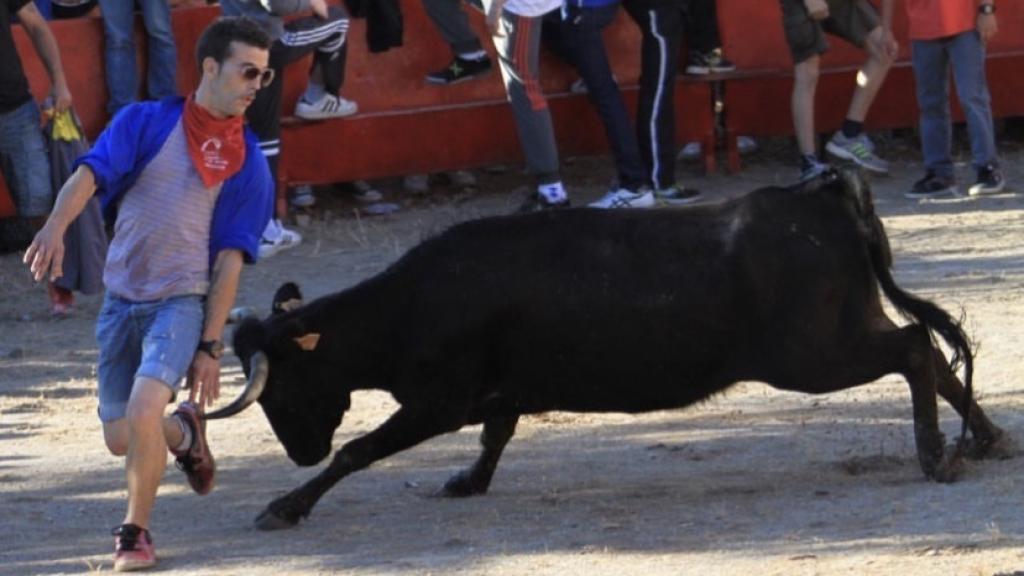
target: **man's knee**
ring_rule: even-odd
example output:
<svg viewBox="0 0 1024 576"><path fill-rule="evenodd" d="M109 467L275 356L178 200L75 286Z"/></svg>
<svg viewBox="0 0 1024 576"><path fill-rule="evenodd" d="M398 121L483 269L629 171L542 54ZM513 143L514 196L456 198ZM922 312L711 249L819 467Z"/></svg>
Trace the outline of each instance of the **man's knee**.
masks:
<svg viewBox="0 0 1024 576"><path fill-rule="evenodd" d="M129 443L128 424L126 418L122 418L112 422L104 423L103 428L104 439L107 448L110 453L115 456L123 456L127 454Z"/></svg>
<svg viewBox="0 0 1024 576"><path fill-rule="evenodd" d="M133 387L133 391L128 403L126 414L127 425L132 433L143 430L159 429L167 405L172 395L171 389L165 384L157 380L149 378L140 378Z"/></svg>
<svg viewBox="0 0 1024 576"><path fill-rule="evenodd" d="M794 80L795 88L801 88L812 87L817 84L820 74L820 57L812 57L797 64L794 69Z"/></svg>

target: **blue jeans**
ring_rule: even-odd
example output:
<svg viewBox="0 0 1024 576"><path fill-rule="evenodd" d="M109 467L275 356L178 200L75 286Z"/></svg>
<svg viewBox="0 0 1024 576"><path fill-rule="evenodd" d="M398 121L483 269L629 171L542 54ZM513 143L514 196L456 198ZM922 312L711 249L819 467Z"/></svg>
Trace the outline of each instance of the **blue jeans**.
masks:
<svg viewBox="0 0 1024 576"><path fill-rule="evenodd" d="M965 115L975 168L998 162L989 94L985 73L985 49L977 32L972 30L952 37L928 41L912 40L912 57L920 115L920 136L925 167L943 177L953 177L951 112L949 98L949 73L951 68L961 106Z"/></svg>
<svg viewBox="0 0 1024 576"><path fill-rule="evenodd" d="M137 99L138 84L134 38L134 0L99 0L103 16L105 35L105 69L109 98L107 109L111 116L126 105ZM167 0L138 0L148 37L147 93L150 99L159 99L176 94L176 77L177 55L171 23L170 9Z"/></svg>
<svg viewBox="0 0 1024 576"><path fill-rule="evenodd" d="M178 391L195 355L204 320L203 296L180 296L155 301L137 302L124 299L107 292L97 321L96 335L100 350L97 370L99 385L99 417L105 423L124 417L133 386L137 378L144 377L164 382L174 393Z"/></svg>
<svg viewBox="0 0 1024 576"><path fill-rule="evenodd" d="M27 218L45 216L51 209L53 202L53 193L49 158L40 124L39 110L34 100L30 99L14 110L0 114L0 166L13 197L18 216Z"/></svg>

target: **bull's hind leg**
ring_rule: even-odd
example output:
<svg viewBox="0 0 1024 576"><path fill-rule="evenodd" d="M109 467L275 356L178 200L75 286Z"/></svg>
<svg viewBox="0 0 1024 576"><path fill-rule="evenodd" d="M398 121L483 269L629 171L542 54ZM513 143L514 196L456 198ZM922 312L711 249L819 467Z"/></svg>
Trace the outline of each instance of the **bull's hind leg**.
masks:
<svg viewBox="0 0 1024 576"><path fill-rule="evenodd" d="M295 490L273 501L255 520L256 526L263 531L293 527L302 518L307 516L318 500L335 484L344 477L368 466L376 461L416 445L435 436L456 430L465 422L456 412L442 414L434 412L426 413L402 407L376 430L348 442L336 452L330 465L319 474Z"/></svg>
<svg viewBox="0 0 1024 576"><path fill-rule="evenodd" d="M440 491L440 495L448 497L463 497L486 493L500 457L504 448L515 432L518 416L507 417L493 418L484 422L480 440L483 450L476 462L469 468L461 471L450 478Z"/></svg>
<svg viewBox="0 0 1024 576"><path fill-rule="evenodd" d="M971 437L967 444L966 457L978 459L991 457L998 458L1009 457L1012 450L1009 440L1004 431L991 422L976 401L972 398L968 423L971 433ZM935 369L937 376L937 391L957 412L963 418L963 403L965 389L961 381L949 368L949 364L944 355L939 351L935 349Z"/></svg>
<svg viewBox="0 0 1024 576"><path fill-rule="evenodd" d="M886 321L875 324L875 328L855 339L856 345L837 342L828 347L817 341L806 349L818 351L815 355L806 357L788 368L782 381L773 381L773 385L781 388L812 393L823 393L849 388L870 382L893 372L902 374L909 384L913 408L915 439L919 462L925 474L930 478L942 481L952 481L956 475L955 457L944 458L944 438L938 426L937 405L937 377L934 359L935 352L927 330L920 326L914 325L900 328ZM834 351L826 355L819 354L821 350L830 348Z"/></svg>

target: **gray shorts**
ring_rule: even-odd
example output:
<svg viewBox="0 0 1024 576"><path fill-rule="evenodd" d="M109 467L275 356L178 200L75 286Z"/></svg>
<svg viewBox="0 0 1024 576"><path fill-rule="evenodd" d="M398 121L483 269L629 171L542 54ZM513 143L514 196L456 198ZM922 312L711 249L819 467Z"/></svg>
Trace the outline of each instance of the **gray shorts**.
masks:
<svg viewBox="0 0 1024 576"><path fill-rule="evenodd" d="M829 8L829 17L822 21L816 21L811 18L802 0L780 0L782 9L784 33L795 65L815 56L825 53L828 49L825 33L839 37L862 49L868 36L879 25L880 19L877 10L865 0L825 0Z"/></svg>

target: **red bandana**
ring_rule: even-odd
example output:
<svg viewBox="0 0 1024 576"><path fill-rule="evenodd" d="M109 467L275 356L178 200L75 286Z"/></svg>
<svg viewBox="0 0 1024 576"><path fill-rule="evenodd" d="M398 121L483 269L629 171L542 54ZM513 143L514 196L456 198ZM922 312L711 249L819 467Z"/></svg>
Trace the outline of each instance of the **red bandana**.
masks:
<svg viewBox="0 0 1024 576"><path fill-rule="evenodd" d="M186 101L182 117L182 121L189 154L205 186L212 187L222 182L239 171L244 163L246 150L243 134L243 116L221 119L215 117L204 108L196 103L193 93Z"/></svg>

